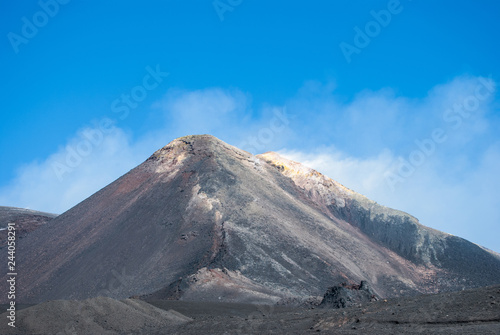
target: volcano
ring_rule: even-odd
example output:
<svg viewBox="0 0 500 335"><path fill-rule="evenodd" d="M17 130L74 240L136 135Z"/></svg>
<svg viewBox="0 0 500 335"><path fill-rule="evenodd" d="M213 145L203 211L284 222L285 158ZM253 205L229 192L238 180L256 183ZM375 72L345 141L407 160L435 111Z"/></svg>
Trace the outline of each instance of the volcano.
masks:
<svg viewBox="0 0 500 335"><path fill-rule="evenodd" d="M382 206L316 171L271 152L256 156L225 143L210 135L180 137L157 151L143 163L74 207L19 240L17 246L18 302L36 303L57 299L85 299L100 296L122 299L138 296L148 299L175 299L189 301L210 301L268 303L299 301L323 295L327 288L342 282L349 283L369 282L374 293L381 297L393 297L458 290L500 283L500 256L461 238L426 227L409 214ZM5 292L6 279L0 283Z"/></svg>

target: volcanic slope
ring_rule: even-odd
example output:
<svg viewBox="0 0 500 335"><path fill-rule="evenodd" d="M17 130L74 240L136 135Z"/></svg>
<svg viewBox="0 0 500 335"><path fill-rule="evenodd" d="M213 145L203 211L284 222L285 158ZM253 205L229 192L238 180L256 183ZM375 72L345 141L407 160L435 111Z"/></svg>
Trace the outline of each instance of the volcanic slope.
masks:
<svg viewBox="0 0 500 335"><path fill-rule="evenodd" d="M315 171L271 153L254 156L208 135L180 137L156 152L142 164L79 204L18 242L18 288L18 302L39 302L55 299L82 299L103 295L118 299L139 295L154 299L169 299L265 303L305 299L311 296L322 296L326 288L340 282L368 281L377 295L384 297L459 289L498 283L500 279L500 259L494 254L468 241L424 227L408 214L381 206L331 180Z"/></svg>

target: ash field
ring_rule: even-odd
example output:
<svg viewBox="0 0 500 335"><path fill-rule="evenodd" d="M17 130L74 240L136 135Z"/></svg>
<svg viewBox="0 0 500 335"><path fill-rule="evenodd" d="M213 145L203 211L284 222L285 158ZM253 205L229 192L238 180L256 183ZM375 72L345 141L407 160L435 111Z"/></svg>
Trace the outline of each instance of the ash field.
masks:
<svg viewBox="0 0 500 335"><path fill-rule="evenodd" d="M120 301L109 298L93 298L82 301L54 301L28 307L24 305L18 313L18 325L15 330L5 325L0 325L0 333L5 334L306 334L311 333L344 334L500 334L500 285L462 291L403 298L384 299L339 309L321 308L315 305L299 306L264 305L220 302L204 302L161 300L145 301L130 299ZM6 313L0 316L5 319Z"/></svg>

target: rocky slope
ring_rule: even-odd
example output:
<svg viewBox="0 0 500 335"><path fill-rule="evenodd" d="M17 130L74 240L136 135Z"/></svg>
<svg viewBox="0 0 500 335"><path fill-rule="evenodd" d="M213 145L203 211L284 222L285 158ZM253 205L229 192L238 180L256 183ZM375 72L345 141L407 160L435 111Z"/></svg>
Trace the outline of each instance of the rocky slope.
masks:
<svg viewBox="0 0 500 335"><path fill-rule="evenodd" d="M490 252L462 239L424 227L410 215L378 205L315 171L271 153L256 157L208 135L180 137L153 154L147 161L19 242L18 250L19 293L18 302L39 302L51 299L80 299L103 295L120 299L139 294L149 299L179 299L183 300L273 303L289 299L306 299L312 296L322 296L327 287L343 282L355 283L367 279L376 294L383 297L459 289L498 283L500 276L500 260Z"/></svg>
<svg viewBox="0 0 500 335"><path fill-rule="evenodd" d="M306 197L310 199L320 207L321 211L333 219L339 218L357 228L379 244L391 250L416 265L422 265L429 269L444 269L448 275L435 277L436 281L431 283L436 287L442 289L449 285L457 288L476 287L498 282L498 254L485 249L466 240L422 225L416 218L404 212L382 206L360 194L355 192L314 170L280 156L276 153L269 152L257 156L278 169L282 174L292 179ZM464 263L466 259L470 260L468 264ZM446 281L445 285L439 281Z"/></svg>

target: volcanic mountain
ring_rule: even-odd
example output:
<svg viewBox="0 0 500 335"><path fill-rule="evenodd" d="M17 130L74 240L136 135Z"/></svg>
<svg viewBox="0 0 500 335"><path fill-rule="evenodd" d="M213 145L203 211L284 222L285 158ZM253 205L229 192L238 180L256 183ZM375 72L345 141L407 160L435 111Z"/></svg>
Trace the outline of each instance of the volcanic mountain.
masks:
<svg viewBox="0 0 500 335"><path fill-rule="evenodd" d="M425 227L413 216L380 205L313 170L272 153L254 156L208 135L180 137L156 152L143 163L90 197L19 241L17 246L18 302L39 302L56 299L84 299L101 295L119 299L138 296L154 299L271 303L302 300L323 295L326 289L341 282L356 283L367 280L376 294L382 297L409 295L492 285L500 282L500 259L498 255L463 239Z"/></svg>

